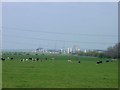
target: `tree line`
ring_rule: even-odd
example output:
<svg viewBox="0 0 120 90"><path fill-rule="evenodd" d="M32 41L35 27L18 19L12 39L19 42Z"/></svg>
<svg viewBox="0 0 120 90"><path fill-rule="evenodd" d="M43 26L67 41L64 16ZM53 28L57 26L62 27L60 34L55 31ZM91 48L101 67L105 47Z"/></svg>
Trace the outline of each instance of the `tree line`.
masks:
<svg viewBox="0 0 120 90"><path fill-rule="evenodd" d="M90 56L102 58L111 58L115 59L120 58L120 43L118 43L113 46L106 48L108 49L102 52L94 51L90 51L86 52L80 51L75 54L78 54L80 56Z"/></svg>

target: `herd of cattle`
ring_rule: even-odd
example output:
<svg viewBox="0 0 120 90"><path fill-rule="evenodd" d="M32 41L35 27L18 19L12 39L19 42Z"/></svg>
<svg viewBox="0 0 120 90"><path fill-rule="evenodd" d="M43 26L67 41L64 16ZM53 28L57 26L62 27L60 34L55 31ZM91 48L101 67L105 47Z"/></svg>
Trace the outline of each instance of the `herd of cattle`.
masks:
<svg viewBox="0 0 120 90"><path fill-rule="evenodd" d="M100 60L96 62L97 65L100 64L104 63L102 62L104 61ZM113 60L109 59L104 62L113 62ZM73 61L69 59L68 62L71 63ZM78 59L78 63L81 63L80 59L79 61Z"/></svg>
<svg viewBox="0 0 120 90"><path fill-rule="evenodd" d="M22 62L27 61L41 61L42 63L43 60L39 58L34 58L36 59L32 58L28 58L24 59L24 58L19 60ZM14 60L14 58L13 57L9 58L11 57L3 58L2 56L1 60L3 61L10 60ZM56 58L51 58L49 59L54 60ZM45 60L48 60L48 58L45 58Z"/></svg>
<svg viewBox="0 0 120 90"><path fill-rule="evenodd" d="M41 61L42 63L43 59L37 58L30 58L32 57L25 59L24 58L19 60L22 62L29 61ZM14 60L14 58L13 57L9 58L11 57L3 58L2 56L1 60L3 61L8 60ZM96 62L97 65L100 64L104 63L102 62L104 61L100 60ZM104 62L113 62L113 60L111 59L109 59ZM67 60L68 63L72 63L72 60L70 59ZM48 59L51 60L55 60L55 58L51 57L53 58ZM77 63L81 63L80 59L79 61L78 59ZM47 56L45 59L44 57L44 60L48 60Z"/></svg>

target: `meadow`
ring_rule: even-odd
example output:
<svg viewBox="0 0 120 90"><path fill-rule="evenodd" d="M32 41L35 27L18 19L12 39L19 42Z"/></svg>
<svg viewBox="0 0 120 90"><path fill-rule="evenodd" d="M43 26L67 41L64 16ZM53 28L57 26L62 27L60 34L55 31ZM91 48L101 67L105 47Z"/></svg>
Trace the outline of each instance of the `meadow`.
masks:
<svg viewBox="0 0 120 90"><path fill-rule="evenodd" d="M50 54L42 54L34 55L32 54L28 55L24 54L26 55L19 54L21 55L3 55L4 59L5 58L9 56L15 58L12 60L7 60L2 62L2 87L5 88L117 88L118 86L118 62L116 61L105 63L106 58L102 58L102 59L94 57L87 57L71 55ZM40 62L42 61L28 61L20 62L21 58L27 58L30 57L34 58L38 57L44 61ZM102 64L96 65L96 63L98 60L102 60L103 62ZM66 62L69 58L73 61L70 63ZM53 57L56 58L53 60L49 59ZM44 60L47 56L48 60ZM78 60L82 61L80 62L82 63L78 63Z"/></svg>

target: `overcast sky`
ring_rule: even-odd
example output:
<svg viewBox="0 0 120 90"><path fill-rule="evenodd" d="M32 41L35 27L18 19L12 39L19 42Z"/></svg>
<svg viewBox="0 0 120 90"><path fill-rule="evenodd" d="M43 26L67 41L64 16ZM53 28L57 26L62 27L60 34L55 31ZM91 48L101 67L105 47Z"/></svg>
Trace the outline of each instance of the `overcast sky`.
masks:
<svg viewBox="0 0 120 90"><path fill-rule="evenodd" d="M117 2L108 2L104 3L96 2L75 2L77 3L69 2L58 3L50 2L51 3L46 2L44 3L40 2L32 3L34 2L28 3L29 2L18 3L6 2L8 3L3 3L2 10L2 19L3 31L2 36L3 34L3 39L2 43L3 45L3 49L34 49L39 47L48 48L63 48L72 47L75 45L79 46L82 49L100 49L104 50L118 42L118 11Z"/></svg>

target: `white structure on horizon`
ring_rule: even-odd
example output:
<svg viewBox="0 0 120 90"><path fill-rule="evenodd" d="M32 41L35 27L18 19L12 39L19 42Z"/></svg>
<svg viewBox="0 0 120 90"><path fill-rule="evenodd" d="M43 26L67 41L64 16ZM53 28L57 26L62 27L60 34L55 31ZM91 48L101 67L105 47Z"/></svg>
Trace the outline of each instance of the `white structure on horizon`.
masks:
<svg viewBox="0 0 120 90"><path fill-rule="evenodd" d="M72 52L72 48L69 48L70 52L71 54Z"/></svg>
<svg viewBox="0 0 120 90"><path fill-rule="evenodd" d="M72 52L72 48L67 48L67 52L68 54Z"/></svg>
<svg viewBox="0 0 120 90"><path fill-rule="evenodd" d="M44 53L45 51L45 49L43 48L38 48L37 47L36 52L40 52Z"/></svg>
<svg viewBox="0 0 120 90"><path fill-rule="evenodd" d="M63 51L63 49L60 49L61 54Z"/></svg>
<svg viewBox="0 0 120 90"><path fill-rule="evenodd" d="M72 49L73 53L75 53L80 51L80 47L78 45L74 45L73 47L73 51Z"/></svg>
<svg viewBox="0 0 120 90"><path fill-rule="evenodd" d="M64 49L60 49L60 53L64 53L64 55L66 51Z"/></svg>
<svg viewBox="0 0 120 90"><path fill-rule="evenodd" d="M87 53L87 50L85 48L84 53Z"/></svg>

